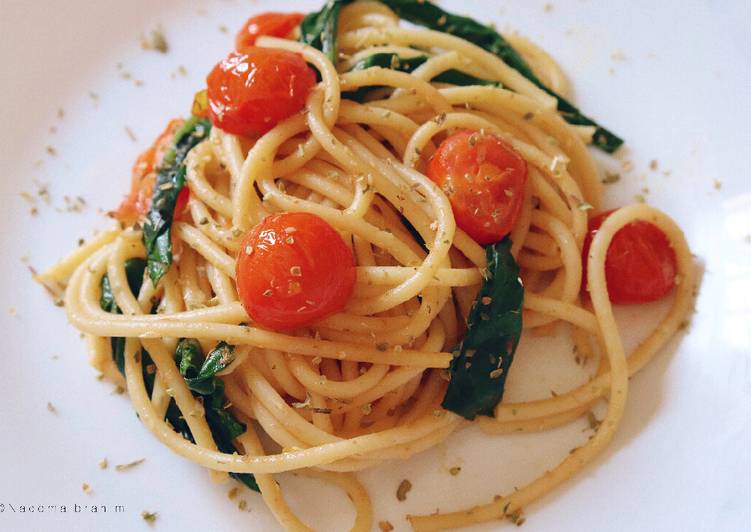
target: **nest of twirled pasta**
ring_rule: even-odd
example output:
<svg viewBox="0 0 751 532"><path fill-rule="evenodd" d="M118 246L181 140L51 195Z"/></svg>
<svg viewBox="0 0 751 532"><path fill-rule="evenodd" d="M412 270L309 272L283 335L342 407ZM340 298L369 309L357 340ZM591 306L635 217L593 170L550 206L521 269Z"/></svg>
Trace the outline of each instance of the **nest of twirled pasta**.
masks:
<svg viewBox="0 0 751 532"><path fill-rule="evenodd" d="M393 458L403 459L437 444L472 418L490 432L537 431L567 423L589 412L599 399L608 399L608 413L593 438L533 483L506 497L465 512L410 518L416 528L450 527L512 515L581 468L611 440L623 409L629 375L643 367L680 325L689 306L693 281L689 251L678 227L661 212L642 204L617 210L600 226L586 258L588 290L582 292L583 250L590 212L601 207L601 181L588 148L597 127L570 124L556 111L556 100L492 53L460 37L442 31L401 27L397 15L381 3L359 2L346 6L339 15L337 61L314 47L288 39L261 37L255 46L299 53L320 76L300 111L254 139L217 128L189 132L196 141L184 155L184 179L191 193L184 214L173 219L166 239L171 261L154 283L153 253L144 243L154 231L154 220L122 225L102 233L39 278L46 283L66 283L65 304L69 320L87 336L95 367L125 388L144 425L171 450L211 470L216 479L231 473L250 485L256 484L283 526L293 529L304 526L286 505L271 475L294 469L338 483L347 491L358 509L356 528L369 529L372 517L367 495L351 473ZM558 322L565 322L581 357L600 356L599 368L590 382L554 397L516 404L505 403L467 415L445 405L456 355L463 355L462 367L472 364L473 350L460 348L472 322L486 319L477 306L490 305L492 284L499 275L498 256L517 267L505 282L523 286L523 308L509 309L526 331L549 332ZM246 243L247 232L277 213L311 213L331 225L352 254L356 275L352 294L343 307L316 322L276 331L250 316L237 293L238 259L255 251ZM508 194L519 206L504 246L484 246L458 225L447 187L428 178L428 166L447 138L468 131L468 142L501 141L526 162L526 179ZM647 221L662 230L674 250L679 278L672 309L647 340L626 359L611 310L604 270L606 252L615 232L634 221ZM547 86L564 97L568 89L560 69L544 52L520 37L508 39ZM505 378L517 338L499 356L495 378ZM265 448L257 435L263 431L277 446ZM408 72L394 62L412 64Z"/></svg>

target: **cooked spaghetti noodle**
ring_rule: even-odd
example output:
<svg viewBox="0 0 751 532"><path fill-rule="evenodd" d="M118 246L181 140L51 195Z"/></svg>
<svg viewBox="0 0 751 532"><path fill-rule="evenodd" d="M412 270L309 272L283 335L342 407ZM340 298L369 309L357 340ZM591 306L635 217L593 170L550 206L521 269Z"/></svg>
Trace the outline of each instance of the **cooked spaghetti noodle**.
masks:
<svg viewBox="0 0 751 532"><path fill-rule="evenodd" d="M253 473L265 502L286 530L309 529L287 506L273 475L292 470L333 482L346 491L358 512L352 530L369 530L372 525L372 505L354 473L389 459L403 459L439 443L468 422L441 407L452 349L460 340L487 263L484 249L457 226L446 193L425 175L425 165L446 133L469 128L505 139L530 167L520 216L510 236L525 288L523 319L525 331L548 331L553 323L567 322L580 353L601 352L599 371L588 383L552 398L496 406L495 416L476 419L488 433L540 431L568 423L589 412L598 401L607 399L607 414L591 439L534 482L502 498L461 512L408 517L417 531L451 528L512 516L586 466L613 438L626 402L629 376L640 370L675 333L689 310L694 280L690 253L680 228L659 210L642 204L620 208L606 220L592 241L587 263L590 303L581 296L582 249L587 231L588 207L600 208L602 192L597 170L587 148L595 128L568 125L555 110L555 101L496 56L467 41L442 32L401 27L397 16L381 3L358 2L343 8L339 21L339 60L335 66L319 49L291 40L261 36L256 46L285 49L299 54L320 73L320 80L309 95L304 109L253 141L213 128L208 138L190 150L186 159L189 217L173 224L174 263L155 288L147 274L138 293L131 293L125 267L128 259L147 256L139 226L108 230L39 277L40 283L65 285L65 306L70 323L86 334L96 368L125 387L142 423L172 451L210 470L216 480L232 473ZM339 232L357 259L357 279L354 295L343 310L295 333L273 332L251 323L235 289L236 262L244 232L276 212L306 212L318 215ZM616 231L636 221L648 221L663 231L675 252L679 279L669 313L627 358L613 317L605 275L605 255ZM203 405L191 392L173 357L179 338L195 338L207 351L221 340L236 346L235 360L220 373L232 413L248 427L235 441L241 454L221 453L212 437ZM518 38L512 41L540 77L560 93L567 91L567 82L553 59L528 41ZM350 70L358 61L377 52L429 58L411 73L379 67ZM431 80L453 68L500 84L456 86ZM164 418L172 399L184 418L195 441L186 440ZM106 312L100 307L101 281L106 274L121 315ZM124 379L113 363L109 338L124 337ZM152 393L145 387L142 349L153 359L155 376ZM361 103L341 96L372 85L383 88ZM401 220L403 216L425 240L426 252ZM257 436L262 431L279 445L267 450Z"/></svg>

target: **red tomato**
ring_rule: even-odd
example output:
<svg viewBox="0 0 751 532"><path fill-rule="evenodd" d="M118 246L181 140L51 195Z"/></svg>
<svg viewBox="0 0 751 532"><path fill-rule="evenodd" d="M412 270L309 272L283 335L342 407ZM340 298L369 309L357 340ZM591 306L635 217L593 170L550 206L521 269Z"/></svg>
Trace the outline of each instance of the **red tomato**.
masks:
<svg viewBox="0 0 751 532"><path fill-rule="evenodd" d="M315 215L307 213L283 213L270 216L250 230L244 238L237 260L236 279L238 294L245 309L253 320L263 326L275 330L288 330L309 325L342 309L353 293L356 277L355 262L351 251L336 231L326 221Z"/></svg>
<svg viewBox="0 0 751 532"><path fill-rule="evenodd" d="M249 18L236 36L236 49L241 51L246 48L254 45L258 37L264 36L285 37L297 26L298 26L304 17L303 13L292 13L266 12Z"/></svg>
<svg viewBox="0 0 751 532"><path fill-rule="evenodd" d="M152 146L140 154L133 167L132 176L131 191L118 208L112 215L118 220L128 223L134 223L142 216L146 214L150 208L156 180L156 171L164 156L171 146L174 134L183 123L182 119L172 119L161 134L157 137Z"/></svg>
<svg viewBox="0 0 751 532"><path fill-rule="evenodd" d="M304 107L307 95L316 82L315 72L305 62L301 55L281 49L250 47L241 52L234 51L216 65L207 78L207 91L211 121L214 125L227 132L240 135L255 136L262 134L273 128L277 123L300 111Z"/></svg>
<svg viewBox="0 0 751 532"><path fill-rule="evenodd" d="M451 135L442 142L428 163L426 175L445 192L450 200L457 225L480 244L485 245L499 241L511 231L520 214L527 175L527 165L525 160L506 142L493 135L465 130Z"/></svg>
<svg viewBox="0 0 751 532"><path fill-rule="evenodd" d="M610 299L613 303L622 304L640 303L654 301L663 297L674 287L677 268L675 252L665 234L656 226L648 222L638 221L626 225L615 234L607 251L605 268L606 280ZM615 211L611 210L593 217L589 222L589 231L586 236L583 247L584 274L583 285L586 289L586 274L587 258L593 237L606 218Z"/></svg>
<svg viewBox="0 0 751 532"><path fill-rule="evenodd" d="M182 218L185 213L190 196L190 191L187 182L180 191L176 199L174 212L172 217L177 220L183 219Z"/></svg>

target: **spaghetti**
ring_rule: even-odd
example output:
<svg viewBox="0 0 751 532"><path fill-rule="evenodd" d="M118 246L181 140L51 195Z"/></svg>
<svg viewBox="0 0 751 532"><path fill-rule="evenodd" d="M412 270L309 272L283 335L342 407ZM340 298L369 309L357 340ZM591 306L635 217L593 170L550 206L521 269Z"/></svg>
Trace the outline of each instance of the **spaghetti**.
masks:
<svg viewBox="0 0 751 532"><path fill-rule="evenodd" d="M602 191L598 173L586 146L597 130L593 125L569 125L556 111L556 100L498 57L465 39L440 31L402 27L394 11L378 2L355 2L340 9L337 64L321 50L293 40L260 35L255 47L293 51L316 69L320 77L306 98L304 112L291 114L254 140L215 128L185 153L185 179L190 192L186 216L173 221L170 236L175 260L155 285L147 271L133 293L126 266L129 260L149 258L140 224L108 230L37 278L41 283L64 285L67 317L87 338L94 365L109 378L125 386L142 423L166 446L222 479L228 474L253 474L265 502L286 530L309 529L288 507L272 475L293 470L337 484L348 493L358 513L352 530L370 530L373 517L369 499L354 472L393 458L403 459L439 443L468 422L441 406L447 388L446 373L487 268L485 249L457 225L447 193L426 176L426 166L447 135L466 129L501 139L523 158L529 169L518 218L509 235L524 287L523 330L546 333L554 323L566 322L581 354L601 353L599 369L590 382L552 398L496 406L492 417L479 416L475 422L490 433L540 431L568 423L590 411L597 401L607 399L607 413L592 439L534 482L498 500L460 512L408 517L415 530L446 529L512 516L584 468L612 440L625 406L629 376L642 369L678 329L690 308L694 280L690 253L680 228L662 212L643 204L625 207L608 216L592 239L586 263L588 296L580 294L589 208L600 208ZM356 284L346 307L307 327L285 332L260 327L250 319L236 291L236 259L243 251L243 235L270 215L282 212L315 214L336 229L356 259ZM645 341L627 357L613 317L605 266L607 251L617 232L635 222L649 222L663 232L674 252L678 279L671 310ZM212 429L206 398L197 396L174 355L184 339L194 339L194 348L210 351L223 341L235 349L217 376L228 403L223 405L247 430L233 439L234 450L223 448ZM558 66L545 52L522 38L513 38L512 43L549 86L565 94L568 85ZM383 66L355 67L376 53L406 59L422 57L411 73ZM439 81L444 73L457 71L485 82L461 85ZM164 418L177 407L192 438L188 439ZM118 314L102 309L102 279L106 277ZM122 338L122 376L112 355L115 338ZM279 448L267 450L257 436L263 431ZM349 98L365 88L366 98Z"/></svg>

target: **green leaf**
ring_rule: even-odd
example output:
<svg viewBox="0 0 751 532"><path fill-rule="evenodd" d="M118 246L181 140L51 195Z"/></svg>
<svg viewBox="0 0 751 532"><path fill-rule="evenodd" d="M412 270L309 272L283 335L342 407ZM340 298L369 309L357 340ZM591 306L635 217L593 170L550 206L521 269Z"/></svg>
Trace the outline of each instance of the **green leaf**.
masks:
<svg viewBox="0 0 751 532"><path fill-rule="evenodd" d="M412 23L459 37L471 42L497 56L533 83L556 99L559 113L569 124L595 126L596 130L593 136L593 145L608 153L613 153L625 142L616 135L581 113L579 109L543 84L518 52L497 31L470 18L449 13L427 0L380 0L402 18ZM342 6L349 4L353 0L329 0L321 11L309 14L301 24L302 33L300 40L325 52L336 65L336 37L339 14ZM451 81L444 82L460 85Z"/></svg>
<svg viewBox="0 0 751 532"><path fill-rule="evenodd" d="M202 395L209 395L214 392L220 380L215 378L216 374L231 364L235 357L234 352L234 347L224 342L219 342L204 360L199 343L193 339L181 339L176 350L176 357L179 369L189 387L193 391Z"/></svg>
<svg viewBox="0 0 751 532"><path fill-rule="evenodd" d="M171 150L166 154L158 172L150 209L143 227L143 241L147 252L148 270L152 283L156 286L161 278L165 275L172 263L171 228L176 201L179 194L185 184L185 158L190 150L208 137L212 125L208 120L191 116L175 134Z"/></svg>
<svg viewBox="0 0 751 532"><path fill-rule="evenodd" d="M124 267L129 287L132 293L137 296L140 290L143 280L144 271L146 266L146 260L139 258L133 258L126 260ZM121 314L121 311L117 305L112 291L110 282L107 273L102 278L100 282L101 293L100 298L100 307L107 312L115 314ZM124 359L125 339L120 337L112 337L110 340L113 359L120 373L124 374Z"/></svg>
<svg viewBox="0 0 751 532"><path fill-rule="evenodd" d="M261 492L260 488L257 483L253 474L246 473L242 473L230 472L229 476L242 483L252 490L259 493Z"/></svg>
<svg viewBox="0 0 751 532"><path fill-rule="evenodd" d="M143 282L144 273L146 266L146 260L139 258L133 258L126 260L124 267L129 288L134 296L138 295ZM110 282L107 273L102 278L100 284L101 290L100 305L103 310L116 314L121 314L121 310L117 305L112 291ZM155 372L149 370L153 369L153 361L147 351L141 349L142 372L147 393L151 395L155 378ZM124 375L124 362L125 338L119 337L111 337L110 340L113 359L120 373Z"/></svg>
<svg viewBox="0 0 751 532"><path fill-rule="evenodd" d="M226 403L224 382L216 374L231 364L234 359L234 346L223 342L218 343L204 360L202 350L198 341L194 339L181 339L178 343L175 355L179 370L194 395L202 396L206 419L218 449L222 452L231 454L237 452L233 440L245 432L248 428L226 409ZM175 429L190 441L194 441L188 426L182 418L176 405L172 409L172 402L167 413L167 418ZM260 491L253 475L244 473L230 473L231 477L236 479L255 491Z"/></svg>
<svg viewBox="0 0 751 532"><path fill-rule="evenodd" d="M120 312L115 300L107 274L105 273L101 280L100 285L101 292L100 303L101 308L107 312L112 313L118 313Z"/></svg>
<svg viewBox="0 0 751 532"><path fill-rule="evenodd" d="M423 250L426 254L430 252L422 236L419 232L405 216L400 214L400 220L404 226L412 236L416 242Z"/></svg>
<svg viewBox="0 0 751 532"><path fill-rule="evenodd" d="M379 52L371 55L356 62L350 70L353 71L362 70L373 67L381 67L408 73L412 72L428 60L428 56L424 55L419 55L407 58L402 57L395 53L385 52ZM501 86L500 82L477 78L471 75L455 69L450 69L437 76L432 80L461 86L478 85Z"/></svg>
<svg viewBox="0 0 751 532"><path fill-rule="evenodd" d="M193 436L187 423L177 405L174 399L171 399L166 412L165 420L168 421L175 431L181 435L185 439L191 442L195 443Z"/></svg>
<svg viewBox="0 0 751 532"><path fill-rule="evenodd" d="M449 372L450 380L442 405L446 409L454 412L468 419L474 419L476 415L492 416L494 408L502 399L507 375L522 332L522 320L523 288L519 275L519 268L511 254L511 242L508 237L500 242L486 247L487 265L487 277L483 282L467 320L468 330L462 342L455 350Z"/></svg>
<svg viewBox="0 0 751 532"><path fill-rule="evenodd" d="M461 86L468 86L477 85L484 86L503 87L500 82L478 78L458 70L450 69L433 78L433 81Z"/></svg>
<svg viewBox="0 0 751 532"><path fill-rule="evenodd" d="M194 379L198 374L203 361L203 354L200 344L197 340L185 338L179 341L176 350L176 359L180 373L187 379Z"/></svg>
<svg viewBox="0 0 751 532"><path fill-rule="evenodd" d="M211 378L229 366L235 359L235 347L222 341L217 344L208 355L195 379L204 380Z"/></svg>
<svg viewBox="0 0 751 532"><path fill-rule="evenodd" d="M245 432L248 428L233 416L225 407L226 401L224 391L224 383L216 377L216 386L214 392L203 402L206 415L206 419L217 447L221 452L232 454L238 452L232 440ZM260 489L253 475L248 473L242 473L230 472L229 476L241 482L251 489L260 493Z"/></svg>
<svg viewBox="0 0 751 532"><path fill-rule="evenodd" d="M225 407L226 402L223 381L215 375L234 361L234 347L222 341L204 359L200 343L194 339L181 339L176 348L175 359L180 372L194 395L202 396L206 419L217 447L220 451L231 454L237 452L232 440L245 432L248 428L230 413ZM173 398L169 403L164 419L188 441L195 442L189 427ZM136 295L140 289L146 265L144 259L131 259L125 263L126 274L131 291ZM108 312L120 314L106 273L101 280L100 306ZM153 361L148 352L141 349L144 384L149 396L152 394L156 373L153 369ZM124 358L125 338L111 338L113 358L120 372L124 375ZM261 492L253 475L245 473L230 473L230 476L256 491Z"/></svg>
<svg viewBox="0 0 751 532"><path fill-rule="evenodd" d="M126 260L124 265L126 276L130 290L137 297L142 284L146 261L140 258L133 258ZM100 304L101 308L106 311L112 313L121 313L115 301L107 274L102 277L100 285L101 289Z"/></svg>
<svg viewBox="0 0 751 532"><path fill-rule="evenodd" d="M395 53L381 52L365 57L354 64L350 71L362 70L373 67L381 67L408 73L412 72L428 60L428 56L422 55L406 58L402 57ZM497 82L478 78L458 70L450 69L432 79L436 81L461 86L479 85L494 86L502 86ZM355 92L345 93L345 97L357 101L364 101L366 95L374 87L360 87Z"/></svg>
<svg viewBox="0 0 751 532"><path fill-rule="evenodd" d="M224 383L220 379L216 379L216 385L213 393L204 400L204 406L207 416L207 420L211 420L209 425L214 425L217 429L213 431L219 434L222 441L229 442L242 434L246 431L246 426L225 409L225 400Z"/></svg>
<svg viewBox="0 0 751 532"><path fill-rule="evenodd" d="M225 407L224 384L220 379L216 379L217 383L215 391L204 402L207 421L218 449L222 452L231 454L237 452L232 440L245 432L248 428L233 416ZM251 489L260 493L260 489L257 484L255 478L252 474L232 472L228 475L241 482Z"/></svg>
<svg viewBox="0 0 751 532"><path fill-rule="evenodd" d="M597 128L593 138L593 144L607 153L613 153L623 144L623 140L581 113L579 109L543 84L522 57L497 31L470 18L449 13L427 0L380 0L402 18L410 22L459 37L471 42L501 58L503 61L557 100L559 112L566 121L572 124L593 126Z"/></svg>
<svg viewBox="0 0 751 532"><path fill-rule="evenodd" d="M300 41L310 45L323 52L334 65L337 61L337 46L336 41L338 29L338 20L340 11L342 6L350 2L352 0L328 0L322 9L318 12L314 12L307 15L302 21L300 27L301 32Z"/></svg>
<svg viewBox="0 0 751 532"><path fill-rule="evenodd" d="M385 52L381 52L370 55L356 62L350 70L355 71L363 70L374 67L380 67L409 73L413 71L428 60L428 56L424 55L419 55L407 58L402 57L395 53Z"/></svg>

